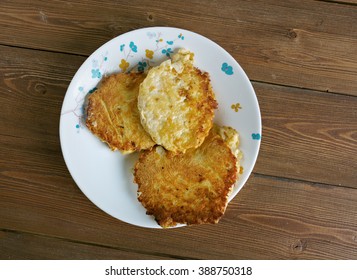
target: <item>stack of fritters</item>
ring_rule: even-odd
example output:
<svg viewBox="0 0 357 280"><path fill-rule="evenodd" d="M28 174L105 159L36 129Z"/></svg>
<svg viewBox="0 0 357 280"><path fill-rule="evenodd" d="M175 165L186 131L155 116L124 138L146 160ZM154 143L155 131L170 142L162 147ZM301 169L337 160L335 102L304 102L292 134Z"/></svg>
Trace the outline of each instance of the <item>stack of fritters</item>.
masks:
<svg viewBox="0 0 357 280"><path fill-rule="evenodd" d="M87 112L87 127L113 150L117 149L124 153L143 150L134 169L134 180L138 185L138 199L146 209L148 215L153 215L157 222L164 228L182 224L217 223L224 213L228 202L228 196L237 178L240 158L238 133L232 128L213 126L214 111L217 105L210 83L209 75L193 66L193 53L181 49L173 58L150 70L147 74L141 73L117 74L110 76L103 81L99 89L90 95Z"/></svg>

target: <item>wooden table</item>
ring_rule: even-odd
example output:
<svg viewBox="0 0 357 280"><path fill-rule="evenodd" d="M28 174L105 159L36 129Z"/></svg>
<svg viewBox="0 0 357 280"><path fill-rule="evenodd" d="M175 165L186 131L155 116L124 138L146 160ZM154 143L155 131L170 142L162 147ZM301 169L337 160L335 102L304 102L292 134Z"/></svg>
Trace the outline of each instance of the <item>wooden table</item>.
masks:
<svg viewBox="0 0 357 280"><path fill-rule="evenodd" d="M274 0L226 1L47 1L1 0L0 5L0 89L1 93L0 152L1 163L0 192L0 259L357 259L357 0L321 1L280 1ZM61 107L66 90L76 70L93 51L110 39L131 30L151 26L169 26L187 29L201 34L215 41L229 52L241 65L249 76L256 91L261 108L263 127L263 137L259 157L253 173L241 192L233 199L219 224L187 227L170 230L145 229L124 223L104 213L88 200L73 181L63 160L59 139L59 121Z"/></svg>

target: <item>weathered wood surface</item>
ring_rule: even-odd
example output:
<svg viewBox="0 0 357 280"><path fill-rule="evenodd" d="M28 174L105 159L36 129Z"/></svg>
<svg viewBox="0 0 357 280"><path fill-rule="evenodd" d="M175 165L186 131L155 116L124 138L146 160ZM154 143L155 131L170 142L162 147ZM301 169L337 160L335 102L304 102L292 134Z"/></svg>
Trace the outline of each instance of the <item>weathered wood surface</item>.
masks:
<svg viewBox="0 0 357 280"><path fill-rule="evenodd" d="M5 231L0 230L0 259L3 260L36 260L59 259L73 260L74 259L82 259L86 260L90 259L105 260L120 259L139 260L162 259L170 259L170 258L157 255L149 255L131 251L125 251L105 246L95 245L57 238L21 232Z"/></svg>
<svg viewBox="0 0 357 280"><path fill-rule="evenodd" d="M7 178L1 182L0 203L1 211L0 216L1 226L12 230L30 232L38 234L115 248L119 250L140 252L144 254L152 254L160 257L206 259L235 259L239 258L258 259L306 259L321 258L326 259L357 258L357 220L355 214L357 210L357 190L332 186L297 182L258 175L253 176L235 199L231 202L225 215L218 225L196 226L166 230L144 229L129 225L114 219L95 207L79 190L69 177L56 175L30 172L20 169L10 175L17 178Z"/></svg>
<svg viewBox="0 0 357 280"><path fill-rule="evenodd" d="M157 2L133 1L110 1L110 5L97 1L76 2L60 1L29 1L0 1L0 101L2 105L0 118L0 259L187 259L357 259L357 12L357 7L353 1L252 1L224 1L225 5L219 6L218 1L207 1L204 6L198 1L179 2L170 0L163 6ZM74 74L89 54L107 40L128 31L141 27L158 25L185 28L202 34L222 45L238 60L252 80L261 108L263 127L263 138L258 161L254 173L240 193L230 204L226 214L219 224L166 230L152 230L131 226L109 216L96 207L83 195L70 176L61 154L58 130L61 106L67 87Z"/></svg>
<svg viewBox="0 0 357 280"><path fill-rule="evenodd" d="M357 7L327 2L305 1L295 1L255 0L247 1L206 1L203 5L201 1L167 1L163 4L159 1L79 1L41 1L9 0L0 2L0 44L10 45L85 55L89 55L102 44L110 39L133 29L152 26L174 26L194 31L214 40L232 54L247 72L249 77L254 80L352 95L357 95L357 22Z"/></svg>

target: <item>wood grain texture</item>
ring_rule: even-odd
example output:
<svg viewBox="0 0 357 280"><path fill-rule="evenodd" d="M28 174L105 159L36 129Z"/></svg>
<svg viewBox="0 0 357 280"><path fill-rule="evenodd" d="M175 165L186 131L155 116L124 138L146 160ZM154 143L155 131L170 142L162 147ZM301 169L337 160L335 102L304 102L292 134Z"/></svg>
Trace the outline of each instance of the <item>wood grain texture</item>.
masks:
<svg viewBox="0 0 357 280"><path fill-rule="evenodd" d="M333 94L315 92L307 90L268 85L260 83L253 83L261 108L263 128L263 138L255 172L282 177L298 179L357 188L357 98L349 96L340 96Z"/></svg>
<svg viewBox="0 0 357 280"><path fill-rule="evenodd" d="M154 255L146 255L131 251L123 251L108 247L89 244L85 244L62 239L21 232L7 231L0 230L0 260L73 260L83 260L96 259L103 260L126 259L130 260L171 259L162 256Z"/></svg>
<svg viewBox="0 0 357 280"><path fill-rule="evenodd" d="M135 250L145 254L152 252L159 256L180 258L217 259L337 259L357 258L357 219L355 214L357 210L357 190L353 189L288 181L261 176L252 176L246 185L235 199L231 202L225 215L219 224L166 230L148 229L140 228L123 223L107 215L89 202L70 179L64 182L68 175L56 176L33 171L24 166L2 175L0 194L0 224L2 228L30 232L82 242L97 244L125 251Z"/></svg>
<svg viewBox="0 0 357 280"><path fill-rule="evenodd" d="M292 178L341 186L357 187L356 160L351 160L351 155L357 155L357 97L329 94L308 90L296 89L259 83L253 83L260 103L263 125L263 140L255 172L274 176ZM4 54L5 59L0 61L0 73L4 78L0 83L0 100L4 106L0 113L0 128L1 134L13 136L28 145L24 147L29 151L33 149L39 152L58 153L60 149L58 127L62 102L66 89L72 76L83 61L84 57L7 47L1 46L0 52ZM15 153L17 148L11 139L2 138L4 156ZM19 163L24 159L20 153L17 159ZM240 120L238 111L237 116L237 121L246 121ZM32 148L37 142L42 144ZM34 155L31 160L38 160ZM236 98L239 102L239 91ZM61 155L57 160L62 161Z"/></svg>
<svg viewBox="0 0 357 280"><path fill-rule="evenodd" d="M14 1L0 1L0 26L2 31L0 35L0 44L12 45L79 54L88 55L109 39L134 29L152 26L172 26L187 29L201 34L217 42L236 58L253 80L352 95L357 95L357 67L354 63L357 59L357 7L327 2L297 1L255 1L209 1L204 5L199 1L159 1L131 1L129 6L128 1L82 1L74 2L66 1L32 2L18 0Z"/></svg>
<svg viewBox="0 0 357 280"><path fill-rule="evenodd" d="M5 0L0 2L0 101L2 105L0 118L0 259L357 259L357 49L357 7L354 0L326 1L289 0L207 1L203 6L201 1L87 1L43 1ZM253 81L261 108L263 127L261 151L253 174L244 187L229 205L226 213L219 224L187 227L167 230L144 229L121 222L106 214L89 201L75 184L68 171L61 153L59 138L59 122L62 103L67 88L74 74L89 54L110 39L131 30L151 26L173 26L195 31L217 42L235 57Z"/></svg>
<svg viewBox="0 0 357 280"><path fill-rule="evenodd" d="M0 46L0 50L2 54L2 58L0 62L1 84L2 88L0 98L1 103L4 105L1 111L0 129L1 134L25 137L28 139L37 139L41 138L44 141L58 141L59 119L63 100L68 86L73 76L85 59L86 58L73 55L71 56L41 51L37 51Z"/></svg>

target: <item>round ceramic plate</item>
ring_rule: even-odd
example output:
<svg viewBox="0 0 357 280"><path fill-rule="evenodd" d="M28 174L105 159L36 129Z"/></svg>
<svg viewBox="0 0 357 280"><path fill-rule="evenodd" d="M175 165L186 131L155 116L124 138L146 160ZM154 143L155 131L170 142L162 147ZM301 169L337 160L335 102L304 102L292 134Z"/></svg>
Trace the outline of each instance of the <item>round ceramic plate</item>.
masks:
<svg viewBox="0 0 357 280"><path fill-rule="evenodd" d="M230 201L241 189L251 173L257 158L260 145L261 133L261 119L259 107L253 87L243 70L233 57L217 44L202 36L186 30L163 27L153 27L133 31L116 37L99 48L84 62L75 75L68 88L62 107L60 122L60 138L63 155L68 168L77 185L90 200L102 210L116 218L128 223L144 227L159 228L153 217L146 215L146 211L136 198L137 185L133 183L132 169L139 154L122 155L119 151L113 152L86 128L85 121L84 101L87 94L92 93L103 76L116 72L141 71L156 65L169 58L180 48L187 48L195 54L195 66L209 73L214 91L219 105L215 117L215 124L232 126L240 133L241 149L244 155L242 161L243 173L235 185L230 197Z"/></svg>

